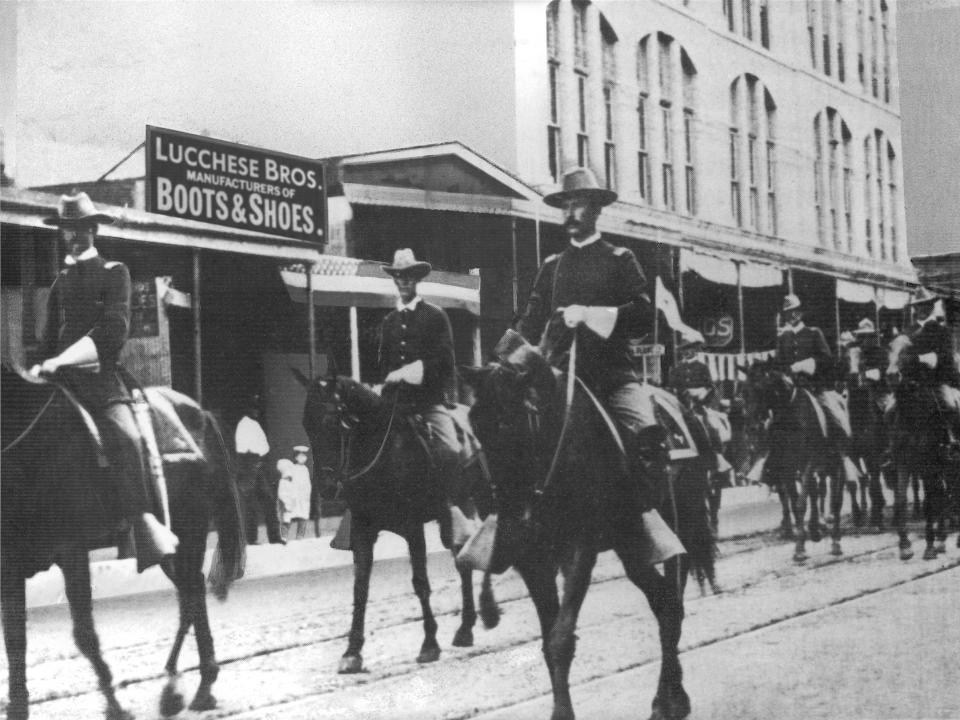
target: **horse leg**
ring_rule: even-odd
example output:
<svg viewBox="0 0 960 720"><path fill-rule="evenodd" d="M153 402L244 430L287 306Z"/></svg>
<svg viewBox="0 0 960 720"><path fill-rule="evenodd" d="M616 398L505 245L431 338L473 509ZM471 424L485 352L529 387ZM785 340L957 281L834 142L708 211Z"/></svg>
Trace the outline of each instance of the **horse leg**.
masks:
<svg viewBox="0 0 960 720"><path fill-rule="evenodd" d="M573 547L571 556L564 565L564 582L563 595L558 615L545 644L545 651L552 666L553 692L554 705L551 720L573 720L575 716L569 690L569 673L575 653L577 639L575 634L578 616L589 585L597 554L595 549L584 544Z"/></svg>
<svg viewBox="0 0 960 720"><path fill-rule="evenodd" d="M926 560L935 559L939 552L945 552L945 539L943 535L943 511L945 502L942 473L938 472L930 472L924 479L924 499L925 533L926 547L922 558ZM939 550L941 545L944 550Z"/></svg>
<svg viewBox="0 0 960 720"><path fill-rule="evenodd" d="M913 473L912 478L913 499L914 517L916 519L921 519L923 516L923 507L920 495L921 493L921 479L918 473Z"/></svg>
<svg viewBox="0 0 960 720"><path fill-rule="evenodd" d="M904 561L911 559L913 554L906 524L907 504L907 497L908 487L911 481L911 475L908 469L902 462L898 462L896 468L897 480L895 489L894 510L894 524L899 536L900 559Z"/></svg>
<svg viewBox="0 0 960 720"><path fill-rule="evenodd" d="M886 503L881 482L880 471L873 460L868 462L868 466L870 505L870 524L882 532L884 524L883 510Z"/></svg>
<svg viewBox="0 0 960 720"><path fill-rule="evenodd" d="M423 615L424 640L416 660L420 664L438 661L441 651L436 639L436 635L438 627L429 602L431 590L427 574L426 557L426 547L423 526L418 525L407 534L407 540L413 574L412 582L414 591L420 602Z"/></svg>
<svg viewBox="0 0 960 720"><path fill-rule="evenodd" d="M652 704L651 720L680 720L690 714L690 699L683 686L683 676L678 649L684 616L683 595L686 575L683 566L686 562L685 558L671 558L665 565L663 576L642 558L634 544L623 543L616 545L614 549L623 564L626 575L645 595L658 623L661 648L661 667L657 691Z"/></svg>
<svg viewBox="0 0 960 720"><path fill-rule="evenodd" d="M0 568L2 602L0 606L8 664L8 688L9 702L7 706L7 720L26 720L29 715L29 697L26 680L26 621L25 580L13 569L15 564L6 558Z"/></svg>
<svg viewBox="0 0 960 720"><path fill-rule="evenodd" d="M791 518L791 508L793 501L790 493L787 488L787 481L782 481L777 490L781 505L782 513L782 517L779 534L781 539L788 540L795 539L793 524Z"/></svg>
<svg viewBox="0 0 960 720"><path fill-rule="evenodd" d="M539 557L528 549L515 563L514 567L522 578L537 612L541 627L542 651L552 686L554 682L554 666L550 655L547 650L547 642L559 612L559 601L556 582L556 570L545 554Z"/></svg>
<svg viewBox="0 0 960 720"><path fill-rule="evenodd" d="M98 637L94 625L92 613L92 598L88 555L85 548L78 546L71 546L63 551L57 561L63 573L66 593L72 618L75 643L80 651L91 663L98 678L100 689L107 703L105 717L109 720L132 720L133 716L123 709L116 698L111 671L102 656Z"/></svg>
<svg viewBox="0 0 960 720"><path fill-rule="evenodd" d="M347 648L339 663L338 672L342 674L358 673L363 671L363 664L361 652L364 644L364 633L365 613L368 599L373 560L373 551L376 533L367 528L362 529L357 526L358 520L354 516L351 537L354 561L354 600L352 621Z"/></svg>
<svg viewBox="0 0 960 720"><path fill-rule="evenodd" d="M843 553L841 546L841 534L840 517L844 494L844 486L849 484L844 480L842 458L838 458L833 471L831 487L830 503L832 518L831 541L831 555L840 557ZM856 496L856 486L851 484L849 488L852 501L856 516L859 512Z"/></svg>
<svg viewBox="0 0 960 720"><path fill-rule="evenodd" d="M802 477L802 484L809 488L811 513L809 523L809 534L812 542L819 542L822 538L822 534L825 528L822 519L822 510L824 498L825 479L826 475L822 472L814 473L809 465Z"/></svg>
<svg viewBox="0 0 960 720"><path fill-rule="evenodd" d="M473 630L477 617L473 594L472 570L467 568L458 571L460 579L462 602L461 623L453 638L452 645L456 647L472 647L474 642ZM453 550L456 557L457 550Z"/></svg>
<svg viewBox="0 0 960 720"><path fill-rule="evenodd" d="M183 696L177 688L179 676L178 669L178 659L185 639L193 622L193 617L184 593L180 592L178 583L178 596L179 620L177 632L165 666L165 671L168 678L161 695L160 706L160 712L162 716L167 717L177 714L182 711L185 705Z"/></svg>
<svg viewBox="0 0 960 720"><path fill-rule="evenodd" d="M178 586L179 593L186 595L194 626L199 662L200 682L189 708L194 711L204 711L214 709L218 703L211 690L219 675L219 665L216 658L212 634L210 626L207 606L205 581L202 569L206 544L207 526L207 518L201 514L192 533L181 535L181 548L184 548L184 537L190 538L182 557L177 557L179 579Z"/></svg>
<svg viewBox="0 0 960 720"><path fill-rule="evenodd" d="M492 587L492 574L488 571L484 571L480 595L480 617L485 628L492 629L498 626L500 620L501 612L494 595Z"/></svg>
<svg viewBox="0 0 960 720"><path fill-rule="evenodd" d="M793 558L795 562L800 563L805 562L808 557L805 550L806 534L804 523L809 492L808 487L810 470L808 466L801 475L798 490L795 481L793 481L793 492L795 496L791 498L792 502L796 529L795 552Z"/></svg>

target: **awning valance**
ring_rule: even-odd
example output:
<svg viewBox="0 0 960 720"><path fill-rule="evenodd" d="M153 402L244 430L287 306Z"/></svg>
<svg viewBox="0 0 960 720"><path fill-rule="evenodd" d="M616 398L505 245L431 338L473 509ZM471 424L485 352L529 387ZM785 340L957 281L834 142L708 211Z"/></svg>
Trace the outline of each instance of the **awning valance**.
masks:
<svg viewBox="0 0 960 720"><path fill-rule="evenodd" d="M313 302L317 305L349 307L393 308L397 295L394 282L382 269L383 263L343 257L327 257L313 266L312 284ZM425 300L447 309L463 309L477 316L480 312L480 276L434 270L418 286L418 292ZM280 266L280 273L290 295L295 302L306 302L307 280L307 265L299 263Z"/></svg>
<svg viewBox="0 0 960 720"><path fill-rule="evenodd" d="M842 279L837 279L837 297L842 300L853 303L863 304L867 303L876 302L877 297L877 293L874 286L850 281Z"/></svg>
<svg viewBox="0 0 960 720"><path fill-rule="evenodd" d="M680 255L681 271L692 270L708 281L720 284L736 286L738 282L737 261L697 253L683 248ZM781 286L783 282L783 271L779 267L751 262L740 262L740 276L739 281L743 287L751 287L755 288Z"/></svg>

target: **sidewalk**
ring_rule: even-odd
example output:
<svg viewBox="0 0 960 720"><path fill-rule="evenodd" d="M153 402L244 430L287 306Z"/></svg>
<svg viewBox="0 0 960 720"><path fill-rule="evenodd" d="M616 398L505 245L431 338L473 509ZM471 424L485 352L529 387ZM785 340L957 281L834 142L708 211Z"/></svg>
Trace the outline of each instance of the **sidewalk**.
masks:
<svg viewBox="0 0 960 720"><path fill-rule="evenodd" d="M267 544L265 528L259 527L260 544L247 547L247 561L244 579L276 576L351 565L353 557L351 552L332 549L329 544L339 524L339 518L322 518L320 526L320 537L315 537L310 522L306 539L289 541L287 545ZM91 551L91 578L93 599L168 590L173 586L157 566L140 574L136 572L135 559L117 560L115 549ZM66 603L61 571L55 567L28 579L26 589L28 608ZM726 509L743 505L777 501L764 486L724 488L722 512ZM375 547L375 561L407 556L406 542L391 532L382 532ZM436 522L430 522L425 527L428 554L443 551ZM217 534L210 533L204 569L209 568Z"/></svg>

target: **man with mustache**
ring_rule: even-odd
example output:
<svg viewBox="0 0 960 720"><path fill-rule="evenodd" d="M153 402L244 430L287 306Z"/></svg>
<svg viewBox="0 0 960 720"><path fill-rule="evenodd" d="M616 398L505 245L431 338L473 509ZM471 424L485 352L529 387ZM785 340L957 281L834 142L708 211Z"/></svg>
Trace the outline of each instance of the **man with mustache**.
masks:
<svg viewBox="0 0 960 720"><path fill-rule="evenodd" d="M529 342L551 348L561 327L551 320L561 317L566 328L579 328L577 373L600 399L617 424L628 457L638 514L654 506L654 489L665 476L668 455L665 444L665 433L656 420L651 387L644 383L630 352L629 339L645 336L651 329L655 312L646 293L647 281L633 253L627 248L615 246L602 238L596 226L601 210L618 198L614 191L600 187L588 168L574 168L563 175L562 190L545 196L544 202L563 211L563 229L570 243L563 251L544 260L517 329Z"/></svg>

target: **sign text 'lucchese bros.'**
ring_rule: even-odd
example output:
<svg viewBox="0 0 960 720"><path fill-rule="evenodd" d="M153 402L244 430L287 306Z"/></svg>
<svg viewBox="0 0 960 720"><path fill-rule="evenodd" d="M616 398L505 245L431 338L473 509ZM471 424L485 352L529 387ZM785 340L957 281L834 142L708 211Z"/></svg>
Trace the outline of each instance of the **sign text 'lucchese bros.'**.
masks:
<svg viewBox="0 0 960 720"><path fill-rule="evenodd" d="M323 236L323 170L319 162L149 126L147 132L149 191L149 210L158 213L314 241Z"/></svg>

